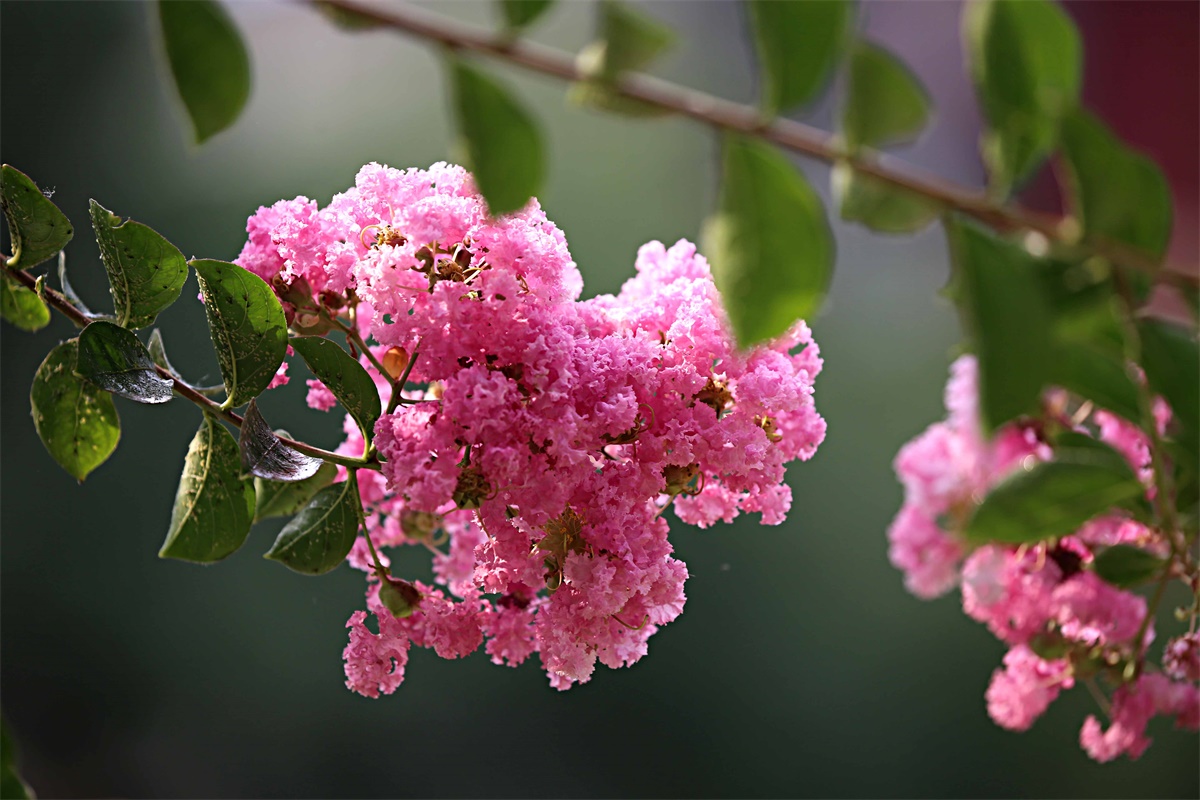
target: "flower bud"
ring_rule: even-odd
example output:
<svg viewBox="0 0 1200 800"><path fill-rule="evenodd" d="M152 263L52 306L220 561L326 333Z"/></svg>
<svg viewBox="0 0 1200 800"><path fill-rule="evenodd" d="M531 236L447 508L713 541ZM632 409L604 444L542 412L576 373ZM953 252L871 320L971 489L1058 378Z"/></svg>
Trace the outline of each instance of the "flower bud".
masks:
<svg viewBox="0 0 1200 800"><path fill-rule="evenodd" d="M380 602L397 618L407 618L419 607L422 597L418 589L411 582L386 576L380 586L379 595Z"/></svg>
<svg viewBox="0 0 1200 800"><path fill-rule="evenodd" d="M404 372L409 362L409 353L403 348L393 346L386 351L382 360L382 363L388 375L393 381L398 379Z"/></svg>
<svg viewBox="0 0 1200 800"><path fill-rule="evenodd" d="M416 541L429 539L436 530L440 527L442 518L440 515L430 512L407 509L400 515L400 526L406 538Z"/></svg>
<svg viewBox="0 0 1200 800"><path fill-rule="evenodd" d="M480 471L475 466L467 466L462 468L452 498L460 509L476 509L480 507L481 501L487 498L492 492L490 484Z"/></svg>
<svg viewBox="0 0 1200 800"><path fill-rule="evenodd" d="M669 465L663 468L663 477L665 481L663 492L672 496L682 494L696 494L699 490L689 485L699 475L699 464L693 463L685 466L675 465Z"/></svg>

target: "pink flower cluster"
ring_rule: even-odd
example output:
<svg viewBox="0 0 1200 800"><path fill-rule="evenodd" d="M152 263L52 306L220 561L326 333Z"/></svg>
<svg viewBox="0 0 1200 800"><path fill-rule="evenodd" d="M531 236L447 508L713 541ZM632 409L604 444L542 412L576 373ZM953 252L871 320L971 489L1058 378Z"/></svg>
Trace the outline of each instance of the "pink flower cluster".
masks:
<svg viewBox="0 0 1200 800"><path fill-rule="evenodd" d="M368 573L367 605L378 621L378 634L366 628L366 613L355 612L345 656L348 687L367 696L393 692L401 681L410 645L430 648L446 659L464 656L483 646L495 663L516 666L536 653L556 689L589 680L597 661L613 668L633 664L645 654L649 637L683 610L686 567L673 557L664 510L702 527L757 511L766 525L782 522L792 500L784 479L787 461L811 458L826 432L811 395L823 361L803 321L774 343L738 353L706 262L689 242L647 244L637 253L636 272L618 295L579 301L583 282L562 235L533 200L518 213L492 219L466 171L447 164L403 172L371 163L359 172L355 186L322 208L302 197L262 209L248 222L249 240L237 262L272 283L297 323L313 304L350 316L380 361L388 354L412 361L411 387L373 430L383 472L358 470L369 535L376 548L418 544L433 552L434 585L413 584L418 601L410 616L390 613L380 597L381 574L362 538L348 560ZM349 417L342 452L360 456L364 443ZM333 404L327 388L310 383L309 404L320 409ZM386 402L391 379L371 370Z"/></svg>
<svg viewBox="0 0 1200 800"><path fill-rule="evenodd" d="M1008 475L1054 456L1034 423L1010 422L988 440L982 435L977 406L977 364L972 356L962 356L952 366L945 398L948 416L905 445L894 460L906 501L888 530L891 562L903 572L908 590L928 600L961 585L963 610L1010 647L985 694L989 714L998 725L1018 731L1027 729L1059 694L1081 680L1108 679L1117 686L1112 698L1107 731L1095 717L1088 717L1081 732L1081 744L1093 759L1106 762L1122 754L1137 758L1149 743L1144 729L1156 713L1175 717L1178 726L1195 729L1200 721L1200 665L1196 634L1189 634L1168 643L1161 674L1126 669L1142 657L1155 634L1144 597L1105 583L1090 567L1097 554L1113 544L1133 545L1165 557L1169 544L1159 532L1117 512L1095 518L1070 536L1022 547L991 544L971 549L959 533L990 489ZM1125 456L1152 493L1153 474L1145 435L1137 427L1103 410L1090 414L1091 429L1080 419L1064 421L1079 432L1090 432ZM1156 409L1157 423L1165 429L1171 412L1161 401Z"/></svg>

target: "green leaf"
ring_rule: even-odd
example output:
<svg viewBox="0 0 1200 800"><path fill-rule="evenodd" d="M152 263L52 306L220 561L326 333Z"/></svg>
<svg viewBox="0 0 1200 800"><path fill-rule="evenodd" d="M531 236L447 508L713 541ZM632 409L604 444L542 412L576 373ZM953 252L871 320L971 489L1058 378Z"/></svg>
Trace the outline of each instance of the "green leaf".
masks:
<svg viewBox="0 0 1200 800"><path fill-rule="evenodd" d="M530 25L554 4L554 0L499 0L499 5L502 11L507 28L514 32L518 31Z"/></svg>
<svg viewBox="0 0 1200 800"><path fill-rule="evenodd" d="M197 273L210 329L228 397L222 407L229 408L240 406L265 391L286 355L287 342L286 321L281 304L269 286L258 276L234 264L212 260L194 260L189 262Z"/></svg>
<svg viewBox="0 0 1200 800"><path fill-rule="evenodd" d="M159 313L176 301L187 277L187 265L183 254L163 237L147 226L131 220L123 221L92 199L90 203L90 214L101 256L108 274L117 322L123 327L136 329L151 325Z"/></svg>
<svg viewBox="0 0 1200 800"><path fill-rule="evenodd" d="M165 403L173 398L173 382L159 376L149 353L133 332L107 321L94 321L84 328L79 338L76 372L102 389L140 403L152 404Z"/></svg>
<svg viewBox="0 0 1200 800"><path fill-rule="evenodd" d="M838 161L832 170L831 181L833 195L842 220L860 223L873 231L889 234L910 234L924 229L942 213L942 208L929 200L885 183L869 175L855 171L848 162Z"/></svg>
<svg viewBox="0 0 1200 800"><path fill-rule="evenodd" d="M982 0L968 5L963 15L963 35L966 58L989 129L984 137L983 154L991 176L991 188L997 196L1007 196L1014 186L1030 176L1057 144L1060 122L1078 103L1082 74L1082 45L1077 31L1069 16L1051 0Z"/></svg>
<svg viewBox="0 0 1200 800"><path fill-rule="evenodd" d="M17 749L6 719L0 719L0 796L8 800L24 800L37 797L32 789L22 778L17 771L16 761L18 757Z"/></svg>
<svg viewBox="0 0 1200 800"><path fill-rule="evenodd" d="M717 286L721 293L740 348L782 335L796 320L816 314L831 282L836 247L820 199L795 167L776 148L752 139L729 136L724 143L723 172L718 211L705 226L704 238Z"/></svg>
<svg viewBox="0 0 1200 800"><path fill-rule="evenodd" d="M338 472L336 465L323 461L316 473L307 479L296 482L283 482L256 478L254 484L256 495L254 523L273 517L292 516L311 501L316 493L332 483Z"/></svg>
<svg viewBox="0 0 1200 800"><path fill-rule="evenodd" d="M73 236L73 226L62 213L25 174L7 164L0 167L0 199L8 224L13 253L5 265L17 269L28 269L48 259L63 249Z"/></svg>
<svg viewBox="0 0 1200 800"><path fill-rule="evenodd" d="M1136 587L1157 575L1165 564L1164 560L1138 547L1119 544L1105 549L1094 559L1093 568L1097 575L1109 584L1124 589Z"/></svg>
<svg viewBox="0 0 1200 800"><path fill-rule="evenodd" d="M1115 315L1112 283L1106 273L1098 278L1083 265L1041 259L973 224L953 219L947 222L959 305L964 327L975 345L980 365L981 415L987 432L1012 419L1040 412L1042 391L1049 386L1061 386L1135 422L1141 419L1137 389L1126 370L1123 333Z"/></svg>
<svg viewBox="0 0 1200 800"><path fill-rule="evenodd" d="M1050 371L1045 377L1046 383L1067 389L1135 423L1140 424L1139 393L1127 370L1126 339L1123 325L1117 314L1116 296L1110 268L1097 261L1074 263L1051 259L1040 259L1037 266L1043 294L1052 312L1051 339L1044 345L1052 349L1053 357L1049 359Z"/></svg>
<svg viewBox="0 0 1200 800"><path fill-rule="evenodd" d="M1140 406L1137 388L1130 378L1124 364L1096 348L1085 345L1054 343L1054 361L1051 381L1136 424L1140 422Z"/></svg>
<svg viewBox="0 0 1200 800"><path fill-rule="evenodd" d="M931 99L918 78L894 55L881 47L865 41L859 41L851 48L848 86L842 113L842 133L850 150L865 146L876 148L916 138L925 127L929 119Z"/></svg>
<svg viewBox="0 0 1200 800"><path fill-rule="evenodd" d="M346 481L322 489L305 508L284 527L265 558L278 561L294 571L309 575L319 575L330 571L342 563L357 538L362 510L358 494L355 473L351 471Z"/></svg>
<svg viewBox="0 0 1200 800"><path fill-rule="evenodd" d="M464 145L469 166L493 216L521 209L540 189L544 178L545 164L541 134L534 119L500 83L459 59L453 58L451 66L453 81L453 105L456 113L459 133Z"/></svg>
<svg viewBox="0 0 1200 800"><path fill-rule="evenodd" d="M971 222L950 216L946 225L962 323L974 345L979 364L980 417L984 430L989 433L1001 425L1019 416L1038 413L1042 388L1051 374L1054 357L1050 347L1051 313L1040 283L1037 261L1020 247L998 238Z"/></svg>
<svg viewBox="0 0 1200 800"><path fill-rule="evenodd" d="M380 396L373 380L364 368L341 347L331 340L318 337L297 337L290 340L291 345L303 358L314 375L329 388L358 424L366 440L371 441L375 424L382 412Z"/></svg>
<svg viewBox="0 0 1200 800"><path fill-rule="evenodd" d="M581 49L576 64L586 78L570 87L569 99L577 105L634 117L656 117L669 113L664 109L623 95L614 88L623 73L641 70L672 45L676 39L672 30L657 20L615 0L603 0L598 5L600 17L599 38Z"/></svg>
<svg viewBox="0 0 1200 800"><path fill-rule="evenodd" d="M1178 442L1192 465L1200 464L1200 348L1194 335L1182 328L1162 321L1147 319L1138 322L1138 331L1141 342L1142 366L1151 389L1166 399L1180 428Z"/></svg>
<svg viewBox="0 0 1200 800"><path fill-rule="evenodd" d="M1127 147L1096 118L1079 108L1064 120L1062 131L1062 148L1067 168L1067 192L1072 210L1087 236L1099 236L1125 244L1153 258L1161 259L1169 243L1173 220L1172 200L1169 186L1163 173L1151 159Z"/></svg>
<svg viewBox="0 0 1200 800"><path fill-rule="evenodd" d="M59 345L50 352L35 374L30 395L33 420L38 433L48 452L67 472L80 481L108 458L115 449L120 436L119 419L111 395L75 375L78 341L73 339Z"/></svg>
<svg viewBox="0 0 1200 800"><path fill-rule="evenodd" d="M194 385L183 379L169 361L165 349L160 330L156 328L151 333L147 345L147 350L154 364L166 370L173 375L175 379L197 392L204 395L211 396L223 393L224 387L219 385L204 387Z"/></svg>
<svg viewBox="0 0 1200 800"><path fill-rule="evenodd" d="M21 329L28 331L37 331L50 323L50 310L36 293L5 274L0 283L0 315Z"/></svg>
<svg viewBox="0 0 1200 800"><path fill-rule="evenodd" d="M251 84L249 57L237 28L220 4L211 0L159 0L158 7L161 34L174 83L191 121L196 143L200 144L234 123L248 100Z"/></svg>
<svg viewBox="0 0 1200 800"><path fill-rule="evenodd" d="M1132 473L1122 457L1110 448L1085 436L1070 433L1061 438L1052 461L1038 463L1030 469L1017 472L992 489L966 526L965 535L973 543L997 542L1015 544L1038 542L1073 533L1084 523L1101 514L1136 501L1144 495L1145 488Z"/></svg>
<svg viewBox="0 0 1200 800"><path fill-rule="evenodd" d="M846 0L751 0L747 3L760 69L763 112L772 117L808 103L816 98L828 82L845 51L854 21L854 5Z"/></svg>
<svg viewBox="0 0 1200 800"><path fill-rule="evenodd" d="M656 19L615 0L603 0L599 3L600 25L600 39L593 44L600 45L600 51L592 70L588 70L592 77L608 82L616 81L625 71L641 71L674 43L675 37L671 29Z"/></svg>
<svg viewBox="0 0 1200 800"><path fill-rule="evenodd" d="M269 426L259 411L255 401L251 400L245 412L238 442L243 466L252 475L270 480L289 482L301 481L314 475L322 463L321 459L310 457L284 444Z"/></svg>
<svg viewBox="0 0 1200 800"><path fill-rule="evenodd" d="M205 413L202 424L190 444L176 496L169 531L158 556L200 563L211 563L225 558L241 547L249 532L255 504L254 489L250 481L242 477L237 442L212 414Z"/></svg>

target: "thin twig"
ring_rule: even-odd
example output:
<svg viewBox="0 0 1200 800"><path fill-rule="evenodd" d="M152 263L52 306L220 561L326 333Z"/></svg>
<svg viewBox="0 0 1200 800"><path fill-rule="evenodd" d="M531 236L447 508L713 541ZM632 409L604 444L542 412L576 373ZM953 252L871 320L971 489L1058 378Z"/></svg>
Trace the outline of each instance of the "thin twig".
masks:
<svg viewBox="0 0 1200 800"><path fill-rule="evenodd" d="M1159 280L1183 287L1200 287L1200 275L1165 265L1145 253L1109 238L1089 236L1077 241L1078 226L1073 219L992 201L985 193L957 185L898 160L870 150L851 153L831 133L790 119L765 120L760 110L643 74L626 74L614 83L613 91L625 97L729 131L763 139L784 148L827 162L847 161L856 171L964 214L997 229L1034 231L1058 244L1076 247L1123 265L1155 275ZM409 6L394 6L384 11L350 0L306 0L313 5L338 9L385 27L460 50L482 53L541 74L572 82L586 79L571 54L526 41L515 41L510 37L477 32L441 15L434 15Z"/></svg>

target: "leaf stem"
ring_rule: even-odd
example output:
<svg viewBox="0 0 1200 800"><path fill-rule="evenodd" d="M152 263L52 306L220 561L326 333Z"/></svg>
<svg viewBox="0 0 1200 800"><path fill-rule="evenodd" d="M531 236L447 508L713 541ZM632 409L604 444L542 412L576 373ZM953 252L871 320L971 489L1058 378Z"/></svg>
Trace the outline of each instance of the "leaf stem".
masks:
<svg viewBox="0 0 1200 800"><path fill-rule="evenodd" d="M642 74L627 74L616 80L612 88L617 94L703 123L713 127L768 141L781 147L826 162L848 162L856 171L964 214L999 230L1033 230L1055 243L1078 247L1111 261L1155 276L1158 280L1182 287L1200 287L1195 270L1166 267L1145 253L1114 240L1090 235L1078 241L1078 224L1073 219L994 201L985 192L965 188L878 152L867 149L851 152L832 133L789 119L764 120L762 110ZM484 54L541 74L572 82L586 79L571 54L526 41L516 41L509 35L493 35L474 31L453 20L408 6L394 5L384 12L353 0L305 0L315 7L335 8L378 25L452 48Z"/></svg>
<svg viewBox="0 0 1200 800"><path fill-rule="evenodd" d="M1144 640L1147 630L1156 615L1167 585L1174 574L1176 560L1186 573L1189 568L1190 553L1179 529L1174 500L1173 478L1163 453L1163 445L1153 410L1154 398L1145 374L1131 376L1137 389L1142 431L1147 438L1154 480L1156 521L1169 543L1173 558L1166 563L1134 642L1134 674L1140 674L1148 647ZM1134 317L1135 303L1133 293L1123 275L1115 271L1114 279L1120 302L1118 314L1125 333L1126 356L1131 364L1140 364L1142 360L1141 338Z"/></svg>
<svg viewBox="0 0 1200 800"><path fill-rule="evenodd" d="M364 340L355 328L343 322L337 317L331 314L327 315L332 324L345 334L353 343L356 347L364 353L370 362L381 375L388 376L388 374L383 366L371 351Z"/></svg>
<svg viewBox="0 0 1200 800"><path fill-rule="evenodd" d="M156 370L160 376L171 381L175 393L199 406L206 411L224 419L240 429L244 420L240 415L203 395L165 368L155 365ZM285 437L279 437L284 444L304 454L350 468L380 469L378 458L366 459L349 457ZM43 284L41 294L47 304L62 314L78 327L82 329L90 323L91 319L76 307L61 293ZM25 271L6 267L5 272L8 276L31 290L35 290L37 279Z"/></svg>
<svg viewBox="0 0 1200 800"><path fill-rule="evenodd" d="M365 516L365 508L361 499L361 493L355 473L349 472L348 478L353 484L357 501L358 521L362 534L366 541L373 563L376 574L382 582L390 573L389 569L383 565L366 525Z"/></svg>
<svg viewBox="0 0 1200 800"><path fill-rule="evenodd" d="M419 349L414 351L401 375L392 383L392 389L387 409L385 413L389 414L393 413L396 407L403 402L402 393L404 387L419 356Z"/></svg>
<svg viewBox="0 0 1200 800"><path fill-rule="evenodd" d="M1155 508L1158 521L1168 540L1173 554L1185 569L1189 568L1190 553L1179 529L1174 500L1173 476L1163 453L1164 448L1153 409L1154 399L1145 374L1132 376L1137 391L1142 427L1147 439L1155 487ZM1113 274L1121 305L1119 314L1125 335L1126 356L1131 363L1140 365L1142 361L1142 348L1140 334L1134 319L1134 310L1136 306L1132 292L1125 278L1119 272Z"/></svg>
<svg viewBox="0 0 1200 800"><path fill-rule="evenodd" d="M1109 702L1103 694L1092 676L1087 676L1082 679L1082 681L1097 704L1103 712L1105 716L1111 718L1111 707Z"/></svg>

